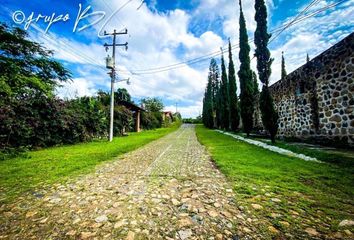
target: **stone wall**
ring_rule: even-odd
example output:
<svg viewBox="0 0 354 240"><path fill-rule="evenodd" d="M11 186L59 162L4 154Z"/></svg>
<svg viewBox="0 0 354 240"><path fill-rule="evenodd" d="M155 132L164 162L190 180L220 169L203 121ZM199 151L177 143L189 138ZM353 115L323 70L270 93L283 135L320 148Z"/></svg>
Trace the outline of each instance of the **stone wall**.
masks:
<svg viewBox="0 0 354 240"><path fill-rule="evenodd" d="M284 79L277 82L269 87L271 92L279 114L279 127L278 136L305 139L311 138L324 143L333 142L350 146L354 146L354 38L354 32L347 37L315 58L288 75Z"/></svg>

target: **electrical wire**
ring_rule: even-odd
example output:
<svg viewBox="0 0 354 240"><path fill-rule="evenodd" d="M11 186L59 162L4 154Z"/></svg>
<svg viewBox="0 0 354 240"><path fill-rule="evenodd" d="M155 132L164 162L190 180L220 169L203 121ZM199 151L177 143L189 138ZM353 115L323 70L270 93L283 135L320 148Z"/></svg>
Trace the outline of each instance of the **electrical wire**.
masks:
<svg viewBox="0 0 354 240"><path fill-rule="evenodd" d="M269 44L273 41L283 32L289 27L290 27L292 23L296 21L300 16L304 14L313 6L317 5L321 0L314 0L309 4L291 21L280 31L275 35L273 39L270 40L268 44Z"/></svg>
<svg viewBox="0 0 354 240"><path fill-rule="evenodd" d="M221 55L223 53L228 52L227 45L222 52L220 50L195 58L172 64L164 66L149 68L137 69L133 66L135 69L129 69L127 70L118 68L117 70L123 73L134 75L140 75L153 74L157 73L164 72L199 63ZM311 13L305 14L308 9L314 5L318 4L319 0L313 0L310 4L299 13L293 20L286 24L271 31L272 34L276 33L276 35L271 39L269 43L275 39L283 32L290 27L303 21L320 13L336 6L347 1L343 0L330 4ZM89 64L98 66L102 69L106 71L106 68L102 65L97 65L97 60L92 58L88 56L84 53L76 48L74 48L68 43L63 42L59 39L54 37L47 33L48 34L42 34L48 41L50 37L53 43L60 44L65 48L66 52L73 56L83 60ZM238 48L240 44L231 45L231 49L234 50ZM119 10L123 9L132 0L128 0ZM36 29L44 33L38 26ZM250 37L249 42L251 42L255 39L251 38ZM107 5L103 0L104 4ZM124 25L121 21L120 23ZM301 17L301 15L305 15Z"/></svg>
<svg viewBox="0 0 354 240"><path fill-rule="evenodd" d="M275 40L278 37L296 21L300 16L305 14L310 8L318 4L322 0L314 0L306 7L291 21L279 32L270 40L268 44L269 44ZM341 0L341 1L331 4L323 8L322 12L340 4L344 2L345 2L345 0Z"/></svg>
<svg viewBox="0 0 354 240"><path fill-rule="evenodd" d="M184 61L169 65L164 66L145 69L128 69L134 75L140 75L153 74L173 70L178 68L185 67L188 65L192 65L204 61L209 60L213 57L222 55L220 50L196 58ZM327 10L347 1L345 0L341 0L341 1L334 3L328 5L315 11L301 17L299 16L295 19L281 27L275 29L270 32L271 33L283 32L290 27L316 15ZM231 47L233 51L240 46L236 44ZM317 2L316 0L310 3L311 5ZM251 42L255 39L251 38L250 37L249 42ZM306 8L300 13L304 14ZM224 53L227 51L226 49L222 52ZM277 38L278 36L281 34L277 34ZM306 11L309 9L308 7Z"/></svg>
<svg viewBox="0 0 354 240"><path fill-rule="evenodd" d="M132 75L131 71L123 69L117 68L117 71L124 74L125 72L125 74L129 74L129 76ZM119 12L117 10L115 13L112 11L111 10L111 14L113 14L116 20L117 20L124 26L126 26L115 14ZM140 9L144 2L144 0L143 0L138 4L140 4L138 8L137 7L137 12ZM110 9L108 5L105 1L106 0L102 0L102 1L108 9L109 11ZM129 0L124 4L121 6L125 7L127 4L128 3L132 1L133 0ZM130 63L133 68L138 69L135 65L134 63ZM143 63L143 67L145 68L145 66ZM120 10L122 9L121 7Z"/></svg>
<svg viewBox="0 0 354 240"><path fill-rule="evenodd" d="M34 24L34 28L38 31L42 33L41 37L57 45L58 44L63 48L64 48L65 52L70 55L82 60L88 64L97 66L101 69L106 71L107 70L104 65L97 64L97 59L95 59L87 55L82 51L76 48L72 47L70 42L69 42L65 39L61 39L57 38L50 33L49 32L45 33L42 29ZM128 0L117 10L116 10L114 14L118 13L120 11L129 4L132 0ZM127 73L131 73L129 71L120 69L120 71ZM106 4L103 0L102 3ZM121 23L123 26L125 25Z"/></svg>

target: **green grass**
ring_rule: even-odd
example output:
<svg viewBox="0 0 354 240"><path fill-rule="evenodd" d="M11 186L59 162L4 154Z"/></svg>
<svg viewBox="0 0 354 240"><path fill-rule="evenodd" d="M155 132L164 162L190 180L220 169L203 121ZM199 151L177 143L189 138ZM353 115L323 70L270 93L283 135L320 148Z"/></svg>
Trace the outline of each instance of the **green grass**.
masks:
<svg viewBox="0 0 354 240"><path fill-rule="evenodd" d="M256 140L261 141L266 143L270 145L277 146L282 148L287 149L296 153L301 153L306 155L312 157L316 158L321 161L331 163L345 167L349 167L354 166L354 150L344 149L333 150L323 149L314 149L309 147L305 145L297 145L293 143L295 142L290 142L282 140L277 140L275 144L273 144L267 139L257 137L252 139ZM245 134L238 134L245 138Z"/></svg>
<svg viewBox="0 0 354 240"><path fill-rule="evenodd" d="M317 158L317 159L325 162L332 163L337 165L341 165L343 167L349 167L354 166L354 156L353 154L350 158L348 155L350 154L343 155L345 154L341 154L347 151L345 150L341 150L341 152L336 153L336 152L325 150L315 149L311 149L305 146L293 145L288 143L284 141L280 141L278 140L274 145L282 148L290 150L297 153L301 153L309 156Z"/></svg>
<svg viewBox="0 0 354 240"><path fill-rule="evenodd" d="M96 165L138 148L171 132L178 128L180 124L175 124L168 128L162 128L154 130L145 131L138 133L131 133L126 137L115 137L111 143L105 140L66 146L54 147L36 151L32 151L16 158L0 161L0 202L8 202L24 193L34 189L39 186L62 182L72 177L92 171Z"/></svg>
<svg viewBox="0 0 354 240"><path fill-rule="evenodd" d="M237 202L250 210L250 214L259 218L259 230L271 239L271 235L266 228L271 224L283 234L288 233L301 238L306 237L303 231L306 227L314 227L319 232L326 235L330 235L339 230L338 223L344 219L354 219L354 166L309 162L303 160L282 155L241 141L198 125L196 129L199 141L206 146L217 166L233 183L236 194ZM251 203L257 203L263 206L263 210L256 210L251 207ZM291 224L287 229L278 222L285 221ZM282 201L276 204L271 198L278 198ZM272 213L280 214L280 217L271 217ZM323 157L329 157L323 153ZM291 210L300 214L294 214ZM353 232L353 226L349 229Z"/></svg>

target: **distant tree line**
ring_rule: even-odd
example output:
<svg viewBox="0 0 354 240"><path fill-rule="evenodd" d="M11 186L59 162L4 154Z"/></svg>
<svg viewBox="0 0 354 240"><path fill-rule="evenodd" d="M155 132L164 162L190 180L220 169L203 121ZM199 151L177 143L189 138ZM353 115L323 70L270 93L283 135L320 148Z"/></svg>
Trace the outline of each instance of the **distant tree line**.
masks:
<svg viewBox="0 0 354 240"><path fill-rule="evenodd" d="M221 56L221 75L215 59L211 59L208 76L208 80L203 99L203 109L202 120L205 126L212 128L217 128L225 130L238 131L240 124L240 120L242 120L242 129L248 136L253 129L255 120L254 117L258 106L261 112L263 125L268 132L274 142L278 127L277 123L278 119L278 115L275 109L272 97L269 91L269 79L271 72L271 65L273 61L267 46L271 36L267 31L267 12L264 0L255 0L255 19L257 23L254 42L256 47L255 56L257 59L257 65L258 75L262 85L262 90L259 94L257 79L257 74L250 68L250 49L245 19L243 13L241 0L239 3L240 7L239 26L239 57L240 65L238 73L240 90L240 95L237 97L237 92L235 70L232 55L232 50L230 40L228 49L229 57L228 73L227 74L223 53ZM282 79L286 75L284 58L282 56Z"/></svg>
<svg viewBox="0 0 354 240"><path fill-rule="evenodd" d="M183 118L183 123L192 124L201 124L203 123L202 116L200 115L195 118Z"/></svg>
<svg viewBox="0 0 354 240"><path fill-rule="evenodd" d="M0 23L0 147L0 152L10 152L14 150L39 148L62 144L71 144L91 140L97 138L106 138L108 133L109 110L110 96L108 92L100 91L93 97L78 97L74 99L61 99L55 95L55 89L63 83L71 81L71 73L63 67L61 63L51 59L53 52L44 48L39 44L28 40L26 32L17 28L12 28ZM120 100L132 102L131 96L126 89L118 89L115 94L114 123L114 136L122 135L124 130L129 131L134 129L134 120L133 113L125 107L117 105ZM141 114L141 120L142 128L147 129L159 128L163 125L161 111L164 107L161 100L156 98L141 99L141 104L145 105L147 111Z"/></svg>

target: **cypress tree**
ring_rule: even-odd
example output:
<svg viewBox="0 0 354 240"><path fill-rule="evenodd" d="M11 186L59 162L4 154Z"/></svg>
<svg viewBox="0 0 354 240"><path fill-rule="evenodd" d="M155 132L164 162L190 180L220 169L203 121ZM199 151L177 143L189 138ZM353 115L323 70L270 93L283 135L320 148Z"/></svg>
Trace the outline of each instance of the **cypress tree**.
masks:
<svg viewBox="0 0 354 240"><path fill-rule="evenodd" d="M211 71L212 79L211 83L212 93L213 115L213 126L214 128L218 128L220 125L221 119L220 102L219 90L220 88L220 82L219 75L220 77L219 68L215 59L212 59L211 62Z"/></svg>
<svg viewBox="0 0 354 240"><path fill-rule="evenodd" d="M254 127L259 127L259 122L260 118L258 106L259 106L259 99L260 95L258 87L258 82L256 72L252 71L253 83L253 89L255 100L255 105L254 107L255 109L253 117L254 117Z"/></svg>
<svg viewBox="0 0 354 240"><path fill-rule="evenodd" d="M211 59L208 76L208 81L205 92L203 100L203 122L205 126L209 128L213 128L217 126L217 107L219 103L218 101L219 83L219 70L216 62L215 59Z"/></svg>
<svg viewBox="0 0 354 240"><path fill-rule="evenodd" d="M228 130L229 128L229 96L228 85L228 81L224 59L222 49L221 50L221 79L219 95L220 99L220 104L219 108L221 112L220 117L221 122L220 123L220 127L223 129Z"/></svg>
<svg viewBox="0 0 354 240"><path fill-rule="evenodd" d="M248 136L253 127L254 98L253 89L254 91L254 86L252 78L252 71L250 67L250 56L249 58L250 47L248 43L248 38L245 19L243 13L241 0L239 1L240 7L240 17L239 21L240 27L239 43L240 47L239 57L240 61L240 68L238 74L240 81L240 91L241 89L240 98L241 116L244 130Z"/></svg>
<svg viewBox="0 0 354 240"><path fill-rule="evenodd" d="M207 114L206 99L206 88L204 94L203 98L202 113L202 122L204 125L205 126L206 126L207 118Z"/></svg>
<svg viewBox="0 0 354 240"><path fill-rule="evenodd" d="M310 60L308 53L307 52L306 61L307 62L311 61Z"/></svg>
<svg viewBox="0 0 354 240"><path fill-rule="evenodd" d="M206 88L203 101L203 123L206 127L211 128L213 127L213 113L212 94L212 80L210 72L209 73L208 78L208 82Z"/></svg>
<svg viewBox="0 0 354 240"><path fill-rule="evenodd" d="M230 107L229 114L230 128L232 131L236 131L239 125L239 120L240 122L239 115L238 104L236 80L234 64L232 58L231 43L229 39L229 64L228 68L229 78L229 101L230 99L229 106Z"/></svg>
<svg viewBox="0 0 354 240"><path fill-rule="evenodd" d="M216 103L215 112L216 120L215 124L215 128L223 128L223 112L224 104L223 106L222 94L221 85L220 82L217 89L217 94L215 99Z"/></svg>
<svg viewBox="0 0 354 240"><path fill-rule="evenodd" d="M254 95L258 97L259 94L258 83L256 72L252 71L252 77L253 87L253 91Z"/></svg>
<svg viewBox="0 0 354 240"><path fill-rule="evenodd" d="M286 77L287 73L285 67L285 61L283 52L282 51L282 55L281 70L281 79L284 79Z"/></svg>
<svg viewBox="0 0 354 240"><path fill-rule="evenodd" d="M259 78L263 85L262 90L260 97L260 109L262 113L262 118L263 126L267 129L270 134L272 142L275 143L275 138L278 128L278 115L275 109L273 100L268 88L269 83L269 79L271 72L271 65L273 61L270 57L270 52L267 46L271 35L267 31L267 10L265 5L264 0L255 0L255 19L257 23L257 27L255 33L255 37L254 41L256 48L255 55L257 58L257 67Z"/></svg>

